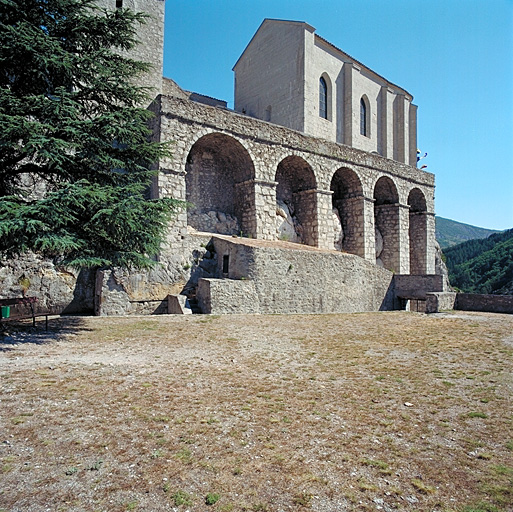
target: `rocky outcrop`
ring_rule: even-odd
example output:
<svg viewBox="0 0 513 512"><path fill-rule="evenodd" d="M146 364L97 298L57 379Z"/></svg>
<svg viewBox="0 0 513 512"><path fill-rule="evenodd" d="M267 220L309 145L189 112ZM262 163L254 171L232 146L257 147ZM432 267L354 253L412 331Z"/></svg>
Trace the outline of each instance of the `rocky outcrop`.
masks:
<svg viewBox="0 0 513 512"><path fill-rule="evenodd" d="M449 273L443 257L443 253L440 246L438 242L435 242L435 274L443 276L443 291L452 291L452 288L450 284L449 277Z"/></svg>
<svg viewBox="0 0 513 512"><path fill-rule="evenodd" d="M53 261L41 258L33 254L29 254L10 260L0 262L0 298L15 298L26 296L37 298L36 309L40 311L52 311L68 313L93 312L94 278L94 271L85 269L80 270L58 266Z"/></svg>
<svg viewBox="0 0 513 512"><path fill-rule="evenodd" d="M277 239L297 243L301 243L301 238L298 232L299 228L297 218L293 215L290 207L285 202L278 200L276 206L276 229Z"/></svg>
<svg viewBox="0 0 513 512"><path fill-rule="evenodd" d="M207 212L189 212L188 222L193 229L203 232L214 232L222 234L235 235L240 234L240 229L238 221L236 217L230 214L219 211L212 210Z"/></svg>

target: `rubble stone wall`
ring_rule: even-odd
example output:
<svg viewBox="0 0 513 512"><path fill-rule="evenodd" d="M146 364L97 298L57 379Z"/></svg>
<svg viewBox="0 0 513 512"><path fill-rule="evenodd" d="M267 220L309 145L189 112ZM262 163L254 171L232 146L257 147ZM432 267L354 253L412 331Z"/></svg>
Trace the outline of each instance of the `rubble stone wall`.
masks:
<svg viewBox="0 0 513 512"><path fill-rule="evenodd" d="M160 161L160 174L154 191L157 196L170 196L180 199L193 197L207 203L209 190L188 190L194 183L186 176L193 158L198 169L214 169L207 179L214 183L223 178L229 170L238 187L243 187L245 196L250 198L237 213L237 204L233 210L237 216L243 233L258 239L276 240L276 207L272 203L280 198L276 192L282 190L277 174L286 160L291 175L304 176L306 168L312 175L311 183L292 190L296 204L301 196L311 194L311 199L300 203L298 214L302 217L300 223L305 229L304 243L327 249L333 249L332 179L339 169L350 172L361 191L357 208L352 206L350 216L359 220L357 234L347 249L375 264L374 244L375 230L374 215L369 216L367 202L374 204L375 187L380 178L386 178L398 192L396 205L404 214L394 220L387 243L387 252L392 256L386 259L385 267L396 272L408 272L410 249L409 208L408 201L412 190L421 195L425 205L424 216L434 216L434 176L408 165L357 149L309 136L302 133L221 108L199 104L179 97L160 96L154 105L158 120L156 138L162 141L172 141L174 145L174 157ZM415 240L424 240L423 247L416 247L416 254L425 264L425 273L435 273L435 239L433 222L425 222L422 237L415 236ZM171 231L180 237L187 232L187 215L182 215L176 221ZM231 160L229 148L237 148ZM216 140L216 145L208 145L207 140Z"/></svg>
<svg viewBox="0 0 513 512"><path fill-rule="evenodd" d="M218 298L222 292L222 281L253 282L258 299L258 312L270 314L357 312L395 309L393 275L390 271L376 266L354 255L332 251L326 251L257 246L250 241L244 242L235 242L225 237L214 237L213 242L217 255L218 267L221 273L223 262L228 257L228 272L224 273L225 280L220 280L216 291ZM222 302L227 305L238 298L229 296L232 292L231 284L224 290L227 295Z"/></svg>

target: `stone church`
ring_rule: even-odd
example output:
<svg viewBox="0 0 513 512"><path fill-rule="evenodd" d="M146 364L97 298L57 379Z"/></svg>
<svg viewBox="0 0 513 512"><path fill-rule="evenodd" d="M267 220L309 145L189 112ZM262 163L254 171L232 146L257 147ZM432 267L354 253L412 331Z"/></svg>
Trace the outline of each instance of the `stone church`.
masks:
<svg viewBox="0 0 513 512"><path fill-rule="evenodd" d="M169 229L167 246L162 249L157 267L148 273L104 269L70 284L70 299L60 299L69 312L95 309L96 314L116 314L180 312L231 313L322 313L421 308L427 291L443 291L443 277L437 272L434 229L434 175L417 168L417 109L410 94L316 34L315 28L304 22L265 19L234 65L235 83L235 110L228 109L226 102L181 89L175 82L163 76L164 0L98 0L99 4L113 9L122 7L149 12L150 18L139 34L141 42L135 56L154 65L144 84L152 88L155 100L148 107L154 112L153 131L155 140L173 141L173 157L156 163L159 171L152 188L153 197L169 196L189 202L190 206L178 214ZM60 279L56 268L51 279Z"/></svg>

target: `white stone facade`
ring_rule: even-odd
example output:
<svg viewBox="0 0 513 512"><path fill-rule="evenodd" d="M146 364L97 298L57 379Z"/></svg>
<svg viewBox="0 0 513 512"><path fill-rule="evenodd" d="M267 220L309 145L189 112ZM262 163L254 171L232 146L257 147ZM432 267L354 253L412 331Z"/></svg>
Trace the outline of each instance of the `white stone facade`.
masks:
<svg viewBox="0 0 513 512"><path fill-rule="evenodd" d="M406 91L390 82L317 35L314 28L306 23L289 21L265 19L233 68L235 73L235 110L257 118L301 131L307 134L347 145L415 166L416 162L417 107L412 104L413 97ZM321 77L326 85L325 113L320 108L320 83ZM361 130L361 102L365 103L365 129Z"/></svg>

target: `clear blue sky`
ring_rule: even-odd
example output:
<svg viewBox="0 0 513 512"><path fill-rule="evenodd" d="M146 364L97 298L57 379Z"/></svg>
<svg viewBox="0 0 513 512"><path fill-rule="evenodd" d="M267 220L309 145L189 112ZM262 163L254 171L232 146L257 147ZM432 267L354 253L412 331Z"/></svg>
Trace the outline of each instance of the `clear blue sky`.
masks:
<svg viewBox="0 0 513 512"><path fill-rule="evenodd" d="M436 176L436 215L482 227L501 230L513 227L513 0L166 0L164 74L177 82L182 88L226 100L233 107L233 66L265 17L304 21L315 27L318 34L386 78L409 91L418 107L418 147L429 156L423 161Z"/></svg>

